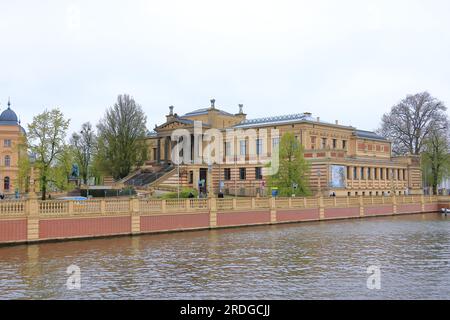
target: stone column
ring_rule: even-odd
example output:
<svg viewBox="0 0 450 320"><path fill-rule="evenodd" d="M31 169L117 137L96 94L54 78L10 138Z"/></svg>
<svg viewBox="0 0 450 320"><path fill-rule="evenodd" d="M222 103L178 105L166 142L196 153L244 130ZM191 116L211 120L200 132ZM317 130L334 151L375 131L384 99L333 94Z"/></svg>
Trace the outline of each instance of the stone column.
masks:
<svg viewBox="0 0 450 320"><path fill-rule="evenodd" d="M199 170L200 169L196 168L194 169L193 170L193 187L197 190L199 191L198 183L199 179Z"/></svg>
<svg viewBox="0 0 450 320"><path fill-rule="evenodd" d="M157 143L157 162L158 164L161 163L161 138L158 138Z"/></svg>
<svg viewBox="0 0 450 320"><path fill-rule="evenodd" d="M320 220L324 220L325 218L325 210L324 206L323 197L321 194L319 198L318 197L319 211L319 218Z"/></svg>
<svg viewBox="0 0 450 320"><path fill-rule="evenodd" d="M210 215L210 228L214 228L217 227L217 199L215 198L211 198L209 199Z"/></svg>
<svg viewBox="0 0 450 320"><path fill-rule="evenodd" d="M276 213L276 199L275 197L271 197L270 199L269 197L270 205L270 219L272 224L276 223L277 222Z"/></svg>
<svg viewBox="0 0 450 320"><path fill-rule="evenodd" d="M130 205L131 225L131 230L132 234L136 234L140 233L140 221L139 208L140 202L139 204L139 199L135 198L131 198L133 199L130 199Z"/></svg>
<svg viewBox="0 0 450 320"><path fill-rule="evenodd" d="M27 210L27 240L30 241L38 240L39 238L39 203L37 199L38 198L32 198L27 200L27 206L26 204Z"/></svg>

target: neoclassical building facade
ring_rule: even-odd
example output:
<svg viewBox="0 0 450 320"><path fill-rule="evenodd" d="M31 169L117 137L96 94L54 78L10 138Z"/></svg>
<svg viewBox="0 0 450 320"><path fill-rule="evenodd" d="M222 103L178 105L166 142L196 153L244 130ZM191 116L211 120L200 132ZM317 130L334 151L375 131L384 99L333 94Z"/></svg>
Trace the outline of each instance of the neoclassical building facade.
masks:
<svg viewBox="0 0 450 320"><path fill-rule="evenodd" d="M253 156L263 154L269 161L282 135L287 132L292 132L304 148L304 155L310 164L309 182L310 188L314 194L346 196L377 196L393 194L422 194L420 159L414 156L402 157L394 157L391 153L391 142L373 132L358 129L354 127L342 125L337 121L332 123L326 122L308 112L297 114L256 119L248 119L241 104L236 114L221 110L215 106L215 100L211 100L211 106L190 112L181 116L177 115L172 106L164 124L158 126L148 135L149 155L148 166L161 166L169 168L166 175L158 179L158 184L167 187L185 186L215 193L221 191L226 194L249 195L266 195L270 192L267 188L264 166L263 162L254 161ZM172 151L176 144L171 137L175 129L181 129L190 133L192 142L196 140L195 122L201 122L204 131L213 128L223 133L223 148L219 156L224 162L209 164L205 162L199 163L194 161L194 155L202 156L192 145L191 162L185 162L179 166L172 166ZM256 132L256 138L235 136L230 138L227 132L240 130ZM208 143L201 142L202 150ZM272 136L274 132L278 132L277 136ZM264 139L260 138L264 132Z"/></svg>
<svg viewBox="0 0 450 320"><path fill-rule="evenodd" d="M8 101L7 108L1 112L0 117L0 193L7 195L10 194L14 194L19 188L18 184L19 170L19 160L20 156L23 156L20 145L25 137L25 130L21 125L16 113L12 110L10 101Z"/></svg>

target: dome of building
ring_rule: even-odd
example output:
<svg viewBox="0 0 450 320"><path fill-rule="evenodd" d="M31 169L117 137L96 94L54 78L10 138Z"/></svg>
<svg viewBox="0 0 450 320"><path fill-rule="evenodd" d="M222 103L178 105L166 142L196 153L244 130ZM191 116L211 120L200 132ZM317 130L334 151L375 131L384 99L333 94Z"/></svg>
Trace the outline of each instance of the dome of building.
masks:
<svg viewBox="0 0 450 320"><path fill-rule="evenodd" d="M18 118L15 112L9 108L7 109L1 113L0 117L0 121L4 121L13 122L17 123L18 122Z"/></svg>
<svg viewBox="0 0 450 320"><path fill-rule="evenodd" d="M0 118L0 123L5 123L18 124L18 118L16 114L10 107L10 103L8 100L8 108L1 113Z"/></svg>

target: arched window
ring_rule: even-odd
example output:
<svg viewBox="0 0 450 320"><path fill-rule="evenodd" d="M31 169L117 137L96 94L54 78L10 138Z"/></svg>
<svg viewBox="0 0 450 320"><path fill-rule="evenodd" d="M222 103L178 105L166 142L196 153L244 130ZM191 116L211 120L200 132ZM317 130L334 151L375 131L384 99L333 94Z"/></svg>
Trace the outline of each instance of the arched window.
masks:
<svg viewBox="0 0 450 320"><path fill-rule="evenodd" d="M5 177L4 180L4 189L5 191L9 191L10 187L10 179L9 177Z"/></svg>
<svg viewBox="0 0 450 320"><path fill-rule="evenodd" d="M11 157L8 155L6 155L4 161L5 159L5 167L10 167L11 165Z"/></svg>

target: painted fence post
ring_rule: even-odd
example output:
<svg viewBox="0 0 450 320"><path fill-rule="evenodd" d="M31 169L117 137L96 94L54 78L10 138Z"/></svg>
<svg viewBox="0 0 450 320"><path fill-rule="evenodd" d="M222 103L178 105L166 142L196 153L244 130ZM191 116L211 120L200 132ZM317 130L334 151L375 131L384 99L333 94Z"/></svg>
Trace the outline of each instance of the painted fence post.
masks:
<svg viewBox="0 0 450 320"><path fill-rule="evenodd" d="M100 208L101 214L105 214L106 210L106 201L105 199L101 199L100 204Z"/></svg>
<svg viewBox="0 0 450 320"><path fill-rule="evenodd" d="M139 199L133 197L130 201L130 205L131 225L131 233L133 234L137 234L141 232L140 219L140 203Z"/></svg>
<svg viewBox="0 0 450 320"><path fill-rule="evenodd" d="M360 217L364 217L365 213L364 215L364 199L361 195L359 198ZM372 200L373 202L373 199Z"/></svg>
<svg viewBox="0 0 450 320"><path fill-rule="evenodd" d="M210 223L209 221L210 228L214 228L217 227L217 199L215 198L211 198L207 200L209 200L209 204L210 212L209 211Z"/></svg>
<svg viewBox="0 0 450 320"><path fill-rule="evenodd" d="M393 214L397 214L397 198L394 193L393 198Z"/></svg>
<svg viewBox="0 0 450 320"><path fill-rule="evenodd" d="M39 203L37 199L33 198L27 200L27 240L29 241L38 240L39 238Z"/></svg>
<svg viewBox="0 0 450 320"><path fill-rule="evenodd" d="M270 219L271 223L275 223L277 222L276 205L276 199L275 197L271 197L270 200Z"/></svg>
<svg viewBox="0 0 450 320"><path fill-rule="evenodd" d="M325 211L323 197L322 195L318 198L319 212L319 218L320 220L324 220L325 218Z"/></svg>
<svg viewBox="0 0 450 320"><path fill-rule="evenodd" d="M73 200L69 200L68 207L68 214L70 215L74 213L74 202Z"/></svg>

